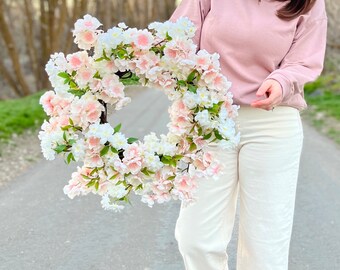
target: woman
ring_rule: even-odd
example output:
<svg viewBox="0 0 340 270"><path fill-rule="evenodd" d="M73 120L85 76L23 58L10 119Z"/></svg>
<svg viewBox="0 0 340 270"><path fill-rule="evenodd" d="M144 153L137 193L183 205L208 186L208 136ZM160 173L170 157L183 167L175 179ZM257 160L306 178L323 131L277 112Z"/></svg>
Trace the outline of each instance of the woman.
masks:
<svg viewBox="0 0 340 270"><path fill-rule="evenodd" d="M209 146L216 156L225 165L224 174L219 180L201 181L197 193L198 201L192 205L181 207L175 230L175 236L187 270L228 270L228 256L226 249L231 237L234 224L238 194L240 198L237 258L237 270L287 270L289 250L293 221L296 189L301 151L303 142L303 131L299 112L307 107L304 97L303 88L305 83L316 79L322 71L326 44L327 20L324 0L205 0L183 0L169 20L176 21L180 16L185 16L192 20L198 28L194 40L199 49L204 49L211 53L219 52L222 72L232 83L230 90L234 96L234 103L240 105L239 114L236 120L241 134L241 143L236 149L220 150L215 146Z"/></svg>

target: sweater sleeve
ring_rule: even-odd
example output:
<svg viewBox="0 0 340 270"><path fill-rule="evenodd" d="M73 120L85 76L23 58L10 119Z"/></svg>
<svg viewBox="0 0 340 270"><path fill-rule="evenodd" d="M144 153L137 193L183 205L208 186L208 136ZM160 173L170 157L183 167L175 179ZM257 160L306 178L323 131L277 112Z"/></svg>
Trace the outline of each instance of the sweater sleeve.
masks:
<svg viewBox="0 0 340 270"><path fill-rule="evenodd" d="M283 100L288 98L294 94L303 93L303 88L305 83L314 81L321 73L323 69L326 46L327 24L327 17L319 18L307 23L300 28L296 33L291 47L280 64L278 69L274 70L266 79L274 79L279 82L282 88Z"/></svg>
<svg viewBox="0 0 340 270"><path fill-rule="evenodd" d="M183 17L187 17L195 24L197 28L193 41L197 46L199 50L200 40L201 30L204 20L206 16L210 10L210 4L211 0L182 0L178 7L176 9L171 16L169 20L169 21L176 22L178 18Z"/></svg>

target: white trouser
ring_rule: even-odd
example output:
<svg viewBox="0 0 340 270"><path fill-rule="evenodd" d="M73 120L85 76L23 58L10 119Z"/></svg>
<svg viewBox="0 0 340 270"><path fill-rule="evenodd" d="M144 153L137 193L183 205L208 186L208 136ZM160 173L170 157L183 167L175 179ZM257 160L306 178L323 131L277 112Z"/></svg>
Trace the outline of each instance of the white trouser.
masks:
<svg viewBox="0 0 340 270"><path fill-rule="evenodd" d="M241 106L236 122L241 133L241 141L239 147L233 150L221 150L214 146L208 147L225 166L224 173L218 180L208 179L200 179L198 189L196 194L199 199L195 204L185 207L181 205L180 213L176 223L175 236L178 243L179 250L183 258L186 270L228 270L228 257L226 249L231 237L234 224L238 193L240 198L239 211L239 227L237 257L237 270L288 270L288 259L295 204L296 189L301 151L303 142L303 130L299 111L293 107L285 106L278 106L272 112L248 106Z"/></svg>

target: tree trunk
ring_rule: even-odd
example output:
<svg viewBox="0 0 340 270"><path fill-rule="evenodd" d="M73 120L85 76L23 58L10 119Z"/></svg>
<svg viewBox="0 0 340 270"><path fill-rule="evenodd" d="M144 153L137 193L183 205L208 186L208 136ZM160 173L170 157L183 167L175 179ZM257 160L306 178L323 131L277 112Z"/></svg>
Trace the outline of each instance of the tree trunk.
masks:
<svg viewBox="0 0 340 270"><path fill-rule="evenodd" d="M8 53L10 58L12 62L14 74L15 74L17 81L20 86L21 90L21 93L26 96L30 94L30 91L27 83L23 75L20 64L18 51L10 30L8 25L4 17L5 13L4 5L3 1L0 1L0 31L6 47L7 47Z"/></svg>

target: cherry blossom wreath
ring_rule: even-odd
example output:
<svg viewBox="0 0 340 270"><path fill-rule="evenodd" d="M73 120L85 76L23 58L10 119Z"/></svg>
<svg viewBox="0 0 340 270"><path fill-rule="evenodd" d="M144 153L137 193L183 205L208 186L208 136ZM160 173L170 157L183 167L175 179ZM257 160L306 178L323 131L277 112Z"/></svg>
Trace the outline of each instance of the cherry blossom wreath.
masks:
<svg viewBox="0 0 340 270"><path fill-rule="evenodd" d="M204 50L196 51L197 46L192 41L196 30L195 25L187 18L179 18L177 22L151 23L147 29L140 30L128 27L123 23L104 32L99 21L90 15L85 15L83 19L77 20L73 34L76 43L81 50L72 54L54 53L45 67L54 90L47 91L39 100L49 118L44 121L38 136L41 141L42 153L47 160L54 160L56 154L61 154L68 165L71 161L83 162L83 167L78 167L63 190L71 198L92 193L101 195L103 208L121 212L126 203L131 203L129 195L133 193L141 196L141 201L152 207L155 202L160 203L179 199L187 205L196 201L194 194L200 178L205 177L216 179L220 173L222 166L205 147L213 142L222 148L233 147L239 143L239 134L236 130L234 120L237 115L239 106L233 104L232 95L228 90L232 84L221 73L218 53L210 54ZM127 138L121 131L121 123L113 127L107 122L107 105L112 105L114 110L119 110L132 100L124 94L124 81L131 76L137 79L138 84L163 90L173 104L169 108L170 122L167 126L169 130L168 134L158 136L152 132L141 141L135 138Z"/></svg>

